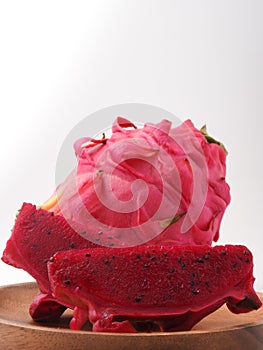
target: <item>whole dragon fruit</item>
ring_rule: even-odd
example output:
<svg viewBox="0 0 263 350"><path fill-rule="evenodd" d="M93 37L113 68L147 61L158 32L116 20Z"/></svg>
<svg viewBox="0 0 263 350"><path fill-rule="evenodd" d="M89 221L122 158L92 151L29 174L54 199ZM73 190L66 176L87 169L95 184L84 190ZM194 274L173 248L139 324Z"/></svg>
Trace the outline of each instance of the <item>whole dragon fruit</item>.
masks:
<svg viewBox="0 0 263 350"><path fill-rule="evenodd" d="M206 244L211 245L212 241L217 241L221 221L225 210L230 201L229 187L225 180L226 166L226 151L220 143L208 136L205 129L197 130L189 119L176 128L171 128L171 122L164 120L157 124L147 123L140 129L126 119L119 117L112 126L112 135L107 139L104 134L101 140L87 138L76 141L75 148L78 164L76 168L58 188L53 196L42 208L54 211L54 213L63 215L76 232L82 233L88 229L85 238L102 245L99 238L112 237L118 240L121 246L135 246L143 244L179 245Z"/></svg>

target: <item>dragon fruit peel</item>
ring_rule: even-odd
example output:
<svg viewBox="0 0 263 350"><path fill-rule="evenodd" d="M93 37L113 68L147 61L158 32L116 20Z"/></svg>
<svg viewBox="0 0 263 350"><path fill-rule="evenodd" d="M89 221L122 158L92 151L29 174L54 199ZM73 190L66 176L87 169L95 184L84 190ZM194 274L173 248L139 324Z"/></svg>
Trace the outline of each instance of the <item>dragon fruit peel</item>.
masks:
<svg viewBox="0 0 263 350"><path fill-rule="evenodd" d="M142 128L138 128L128 120L120 117L113 123L111 137L95 140L90 138L78 140L75 144L75 150L78 163L76 168L56 190L53 196L42 207L64 216L71 226L79 233L89 227L89 231L86 238L99 244L97 233L102 231L104 235L118 238L121 246L135 246L143 244L179 245L208 244L218 240L222 217L230 201L230 189L225 179L226 173L226 151L220 143L209 137L205 129L197 130L191 121L187 120L178 127L172 128L171 122L164 120L157 124L147 123Z"/></svg>

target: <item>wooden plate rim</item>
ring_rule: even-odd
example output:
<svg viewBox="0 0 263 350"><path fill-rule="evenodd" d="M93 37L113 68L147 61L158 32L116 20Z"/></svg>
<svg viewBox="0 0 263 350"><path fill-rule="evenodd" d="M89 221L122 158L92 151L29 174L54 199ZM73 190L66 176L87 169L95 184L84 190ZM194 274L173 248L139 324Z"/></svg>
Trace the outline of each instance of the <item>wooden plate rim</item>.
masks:
<svg viewBox="0 0 263 350"><path fill-rule="evenodd" d="M75 331L65 328L58 328L50 327L45 325L37 324L36 325L33 323L28 325L15 320L11 321L4 318L0 316L0 324L3 324L21 328L39 331L48 332L59 333L64 332L62 333L76 334L76 331L79 335L106 336L118 337L122 336L127 337L149 337L172 336L185 336L203 334L207 334L225 332L243 329L263 325L263 318L258 321L249 324L237 326L230 327L226 329L218 330L217 329L213 330L195 330L185 331L169 332L139 333L124 333L102 332L98 332L82 330ZM29 288L38 288L37 283L35 282L23 282L25 283L9 284L0 286L0 293L3 289L16 288L20 288L24 287ZM263 293L257 291L257 293L263 303Z"/></svg>

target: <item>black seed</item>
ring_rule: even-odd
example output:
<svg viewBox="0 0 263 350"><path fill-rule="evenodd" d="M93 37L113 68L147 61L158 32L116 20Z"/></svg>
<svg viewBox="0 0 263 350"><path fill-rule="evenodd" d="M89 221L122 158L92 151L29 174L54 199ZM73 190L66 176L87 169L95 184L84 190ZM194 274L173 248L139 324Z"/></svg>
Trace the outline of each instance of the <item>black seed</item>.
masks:
<svg viewBox="0 0 263 350"><path fill-rule="evenodd" d="M70 246L70 248L75 248L75 244L73 243L71 243Z"/></svg>
<svg viewBox="0 0 263 350"><path fill-rule="evenodd" d="M107 140L105 137L105 133L103 133L102 136L102 143L105 144L106 144Z"/></svg>
<svg viewBox="0 0 263 350"><path fill-rule="evenodd" d="M115 259L115 256L112 256L112 259Z"/></svg>
<svg viewBox="0 0 263 350"><path fill-rule="evenodd" d="M170 273L174 273L175 271L174 267L173 269L170 270Z"/></svg>
<svg viewBox="0 0 263 350"><path fill-rule="evenodd" d="M102 235L103 233L104 232L100 231L99 230L98 235Z"/></svg>
<svg viewBox="0 0 263 350"><path fill-rule="evenodd" d="M70 283L70 280L66 280L65 279L64 284L69 285L70 285L71 281Z"/></svg>
<svg viewBox="0 0 263 350"><path fill-rule="evenodd" d="M86 253L85 255L86 257L90 257L92 255L90 253Z"/></svg>
<svg viewBox="0 0 263 350"><path fill-rule="evenodd" d="M134 299L135 302L140 302L141 301L141 297L140 296L136 296Z"/></svg>
<svg viewBox="0 0 263 350"><path fill-rule="evenodd" d="M145 268L149 268L150 266L150 264L148 263L144 265Z"/></svg>
<svg viewBox="0 0 263 350"><path fill-rule="evenodd" d="M238 264L236 263L235 262L232 266L233 268L237 268Z"/></svg>
<svg viewBox="0 0 263 350"><path fill-rule="evenodd" d="M181 266L183 270L186 266L184 263L183 263Z"/></svg>
<svg viewBox="0 0 263 350"><path fill-rule="evenodd" d="M195 277L196 275L196 273L194 272L192 272L192 277Z"/></svg>
<svg viewBox="0 0 263 350"><path fill-rule="evenodd" d="M44 263L46 263L50 260L48 259L46 259L45 258Z"/></svg>
<svg viewBox="0 0 263 350"><path fill-rule="evenodd" d="M227 254L225 250L222 250L221 253L222 255L226 255Z"/></svg>
<svg viewBox="0 0 263 350"><path fill-rule="evenodd" d="M181 257L177 257L179 258L177 259L179 263L182 261Z"/></svg>
<svg viewBox="0 0 263 350"><path fill-rule="evenodd" d="M46 232L48 236L49 235L51 234L51 230L47 230Z"/></svg>
<svg viewBox="0 0 263 350"><path fill-rule="evenodd" d="M114 246L114 243L111 243L107 246L112 247Z"/></svg>
<svg viewBox="0 0 263 350"><path fill-rule="evenodd" d="M167 253L163 253L164 257L167 257L168 254Z"/></svg>
<svg viewBox="0 0 263 350"><path fill-rule="evenodd" d="M82 235L86 235L88 233L86 231L82 231L81 234Z"/></svg>
<svg viewBox="0 0 263 350"><path fill-rule="evenodd" d="M204 260L208 260L209 258L209 254L206 254L204 258L206 259Z"/></svg>
<svg viewBox="0 0 263 350"><path fill-rule="evenodd" d="M109 260L106 259L104 262L105 265L108 265L109 264Z"/></svg>
<svg viewBox="0 0 263 350"><path fill-rule="evenodd" d="M112 236L108 236L108 239L112 239L113 237Z"/></svg>
<svg viewBox="0 0 263 350"><path fill-rule="evenodd" d="M199 290L198 289L194 289L193 291L192 289L192 293L196 295L199 294Z"/></svg>
<svg viewBox="0 0 263 350"><path fill-rule="evenodd" d="M153 256L149 259L152 261L156 260L156 258L157 257Z"/></svg>
<svg viewBox="0 0 263 350"><path fill-rule="evenodd" d="M142 255L138 254L135 256L139 259L142 257L140 256Z"/></svg>
<svg viewBox="0 0 263 350"><path fill-rule="evenodd" d="M204 263L204 259L200 258L197 258L196 261L198 263Z"/></svg>
<svg viewBox="0 0 263 350"><path fill-rule="evenodd" d="M206 281L205 284L208 288L210 286L210 282L208 281Z"/></svg>
<svg viewBox="0 0 263 350"><path fill-rule="evenodd" d="M244 251L244 255L249 255L249 252L248 251Z"/></svg>
<svg viewBox="0 0 263 350"><path fill-rule="evenodd" d="M95 241L98 241L96 242L100 241L100 238L96 238Z"/></svg>
<svg viewBox="0 0 263 350"><path fill-rule="evenodd" d="M249 258L246 258L245 261L247 263L249 263L250 259L249 261Z"/></svg>
<svg viewBox="0 0 263 350"><path fill-rule="evenodd" d="M50 257L49 261L52 262L54 262L54 257Z"/></svg>
<svg viewBox="0 0 263 350"><path fill-rule="evenodd" d="M192 280L188 283L192 286L196 283L194 282L196 281Z"/></svg>

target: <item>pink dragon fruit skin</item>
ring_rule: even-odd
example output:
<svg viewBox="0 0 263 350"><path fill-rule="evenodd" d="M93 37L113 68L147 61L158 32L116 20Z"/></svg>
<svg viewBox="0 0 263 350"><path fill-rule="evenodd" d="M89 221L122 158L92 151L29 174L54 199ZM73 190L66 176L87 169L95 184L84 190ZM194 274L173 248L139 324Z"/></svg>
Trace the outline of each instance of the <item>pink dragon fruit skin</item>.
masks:
<svg viewBox="0 0 263 350"><path fill-rule="evenodd" d="M78 233L89 227L89 239L99 244L97 233L101 230L105 235L118 238L123 246L134 246L144 244L177 245L210 244L218 240L221 221L226 208L230 201L230 190L225 180L226 170L226 152L218 143L211 142L204 133L196 129L189 119L176 128L172 128L170 121L164 120L157 124L146 123L143 128L138 128L126 119L119 117L113 124L111 137L107 139L95 140L88 138L86 143L81 140L75 143L75 150L78 162L77 167L57 189L53 198L59 198L52 205L44 203L44 207L64 216L69 223Z"/></svg>

